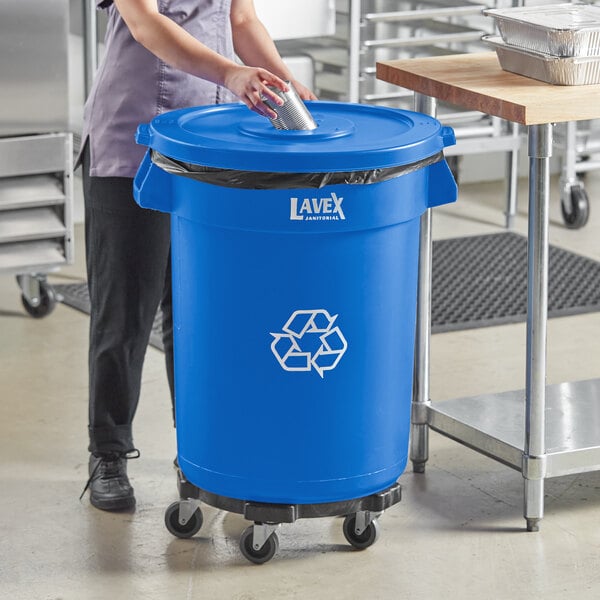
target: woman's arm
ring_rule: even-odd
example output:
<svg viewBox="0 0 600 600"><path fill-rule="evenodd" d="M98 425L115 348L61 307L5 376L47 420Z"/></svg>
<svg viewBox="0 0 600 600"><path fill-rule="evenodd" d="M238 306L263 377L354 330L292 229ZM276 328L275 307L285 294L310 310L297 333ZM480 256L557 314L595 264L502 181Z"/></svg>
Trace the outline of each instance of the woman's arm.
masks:
<svg viewBox="0 0 600 600"><path fill-rule="evenodd" d="M220 55L203 44L169 18L159 13L156 0L115 0L113 1L135 40L167 64L193 75L226 87L251 109L260 114L273 119L277 115L262 101L261 96L266 95L279 105L282 100L267 87L273 86L286 92L287 87L284 81L261 66L243 66Z"/></svg>
<svg viewBox="0 0 600 600"><path fill-rule="evenodd" d="M232 0L231 11L231 19L234 47L236 53L246 65L255 66L260 65L285 80L292 81L300 96L305 100L315 100L316 98L312 91L294 79L292 74L283 61L272 39L256 13L253 0Z"/></svg>

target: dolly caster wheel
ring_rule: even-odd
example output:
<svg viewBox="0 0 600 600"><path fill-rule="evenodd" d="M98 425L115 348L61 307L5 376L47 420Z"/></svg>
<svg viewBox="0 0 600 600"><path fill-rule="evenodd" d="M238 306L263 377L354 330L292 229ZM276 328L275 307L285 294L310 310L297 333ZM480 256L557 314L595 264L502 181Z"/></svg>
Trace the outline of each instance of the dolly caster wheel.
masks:
<svg viewBox="0 0 600 600"><path fill-rule="evenodd" d="M256 525L246 528L241 536L239 545L242 553L247 560L256 564L263 564L272 559L279 549L279 542L277 534L273 531L260 546L260 541L255 541L255 527L264 527L266 526Z"/></svg>
<svg viewBox="0 0 600 600"><path fill-rule="evenodd" d="M360 521L357 517L357 514L351 514L346 516L343 525L343 532L346 539L353 547L359 550L363 550L369 547L375 543L379 537L380 531L380 525L376 519L371 520L368 524L357 527L357 521L359 521L358 525L360 525ZM363 516L363 522L366 520Z"/></svg>
<svg viewBox="0 0 600 600"><path fill-rule="evenodd" d="M176 537L184 539L192 537L201 529L203 522L203 516L199 507L194 503L187 501L175 502L168 507L165 512L165 525L169 532Z"/></svg>

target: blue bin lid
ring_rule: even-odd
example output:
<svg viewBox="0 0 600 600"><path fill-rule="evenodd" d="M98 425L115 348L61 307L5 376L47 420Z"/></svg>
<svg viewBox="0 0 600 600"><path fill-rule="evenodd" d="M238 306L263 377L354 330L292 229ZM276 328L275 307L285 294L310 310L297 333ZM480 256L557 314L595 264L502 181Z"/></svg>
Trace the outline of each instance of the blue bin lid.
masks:
<svg viewBox="0 0 600 600"><path fill-rule="evenodd" d="M168 157L181 161L215 168L271 172L317 172L354 171L392 167L416 162L440 152L445 147L455 143L454 132L434 118L417 112L351 103L313 101L305 103L319 127L310 131L276 130L268 119L252 112L243 104L229 104L188 108L169 112L156 117L148 124L140 125L136 135L137 143L151 148Z"/></svg>

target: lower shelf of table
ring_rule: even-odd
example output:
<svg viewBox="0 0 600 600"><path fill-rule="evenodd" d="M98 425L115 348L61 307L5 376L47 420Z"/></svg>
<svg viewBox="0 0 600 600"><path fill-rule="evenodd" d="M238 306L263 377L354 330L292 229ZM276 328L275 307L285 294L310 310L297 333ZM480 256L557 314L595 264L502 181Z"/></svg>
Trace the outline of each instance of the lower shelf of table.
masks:
<svg viewBox="0 0 600 600"><path fill-rule="evenodd" d="M428 407L428 421L430 428L475 450L518 470L522 470L525 439L525 390L515 391L435 402ZM551 385L546 388L546 478L597 470L600 470L600 379L589 380Z"/></svg>

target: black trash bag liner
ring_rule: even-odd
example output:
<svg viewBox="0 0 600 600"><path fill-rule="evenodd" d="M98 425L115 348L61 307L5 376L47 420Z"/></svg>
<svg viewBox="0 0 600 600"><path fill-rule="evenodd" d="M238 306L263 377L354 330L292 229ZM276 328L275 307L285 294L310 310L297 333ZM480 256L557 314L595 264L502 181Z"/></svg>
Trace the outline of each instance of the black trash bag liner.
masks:
<svg viewBox="0 0 600 600"><path fill-rule="evenodd" d="M295 173L247 171L209 167L176 160L168 157L152 149L151 157L152 162L162 169L169 173L191 178L206 183L222 187L260 190L265 189L287 189L320 188L329 185L347 184L354 185L379 183L414 172L445 159L441 152L411 164L392 167L358 171L342 172Z"/></svg>

